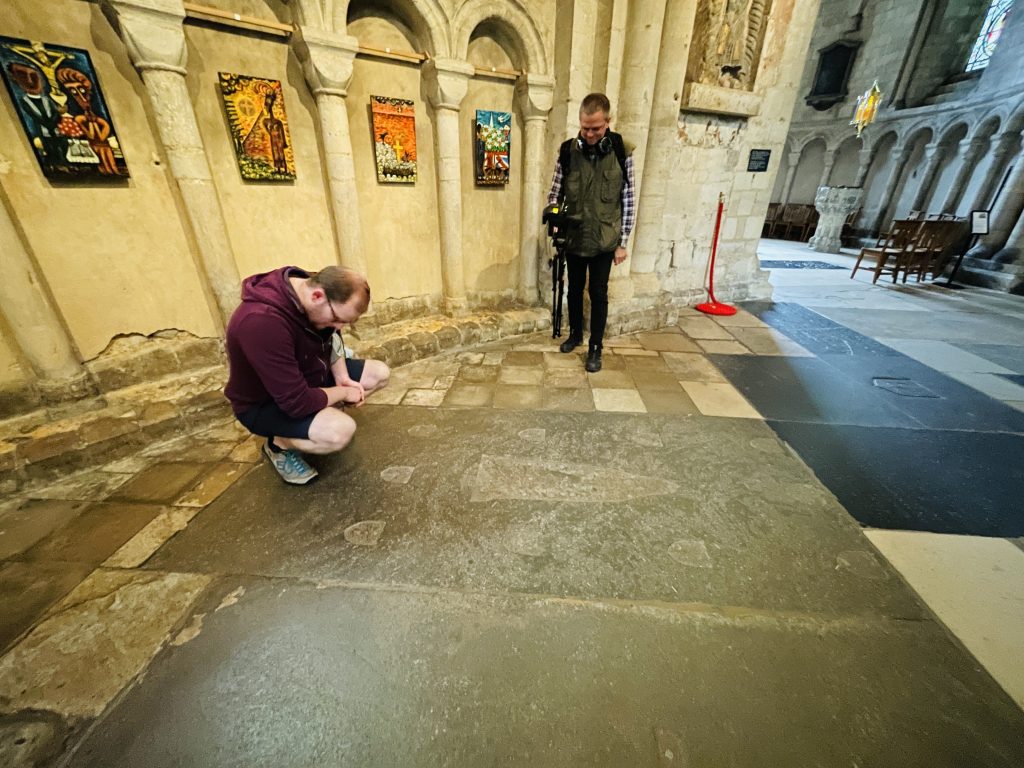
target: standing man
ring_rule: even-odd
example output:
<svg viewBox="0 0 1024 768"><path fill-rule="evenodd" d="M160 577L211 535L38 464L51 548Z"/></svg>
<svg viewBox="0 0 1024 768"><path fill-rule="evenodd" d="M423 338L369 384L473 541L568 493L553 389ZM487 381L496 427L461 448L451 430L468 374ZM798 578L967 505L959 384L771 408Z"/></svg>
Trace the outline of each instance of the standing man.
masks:
<svg viewBox="0 0 1024 768"><path fill-rule="evenodd" d="M368 309L371 291L364 276L343 267L330 266L312 274L296 267L284 267L272 272L251 276L242 282L242 303L234 312L227 326L226 345L230 371L225 393L238 420L252 433L268 438L262 450L285 482L302 486L318 475L298 453L327 454L341 450L350 442L357 427L354 420L333 405L360 405L366 396L388 383L390 370L382 361L347 359L340 333L343 327L353 323Z"/></svg>
<svg viewBox="0 0 1024 768"><path fill-rule="evenodd" d="M583 342L583 289L589 269L589 295L591 304L590 337L586 366L588 372L600 371L603 340L608 308L608 282L612 264L621 264L628 256L626 245L635 221L632 144L627 144L620 134L610 131L610 102L603 93L590 93L581 102L579 113L579 135L561 144L548 201L549 206L558 203L568 214L581 217L581 226L567 238L568 304L569 336L560 346L560 352L569 353Z"/></svg>

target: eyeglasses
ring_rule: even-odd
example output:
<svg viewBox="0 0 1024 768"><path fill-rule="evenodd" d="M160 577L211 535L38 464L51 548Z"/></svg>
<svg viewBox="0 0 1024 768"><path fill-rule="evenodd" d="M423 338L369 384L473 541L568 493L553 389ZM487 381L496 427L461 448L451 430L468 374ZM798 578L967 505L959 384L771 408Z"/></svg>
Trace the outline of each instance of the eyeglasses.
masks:
<svg viewBox="0 0 1024 768"><path fill-rule="evenodd" d="M325 294L332 316L333 322L340 323L344 322L338 316L334 309L333 304L329 297Z"/></svg>

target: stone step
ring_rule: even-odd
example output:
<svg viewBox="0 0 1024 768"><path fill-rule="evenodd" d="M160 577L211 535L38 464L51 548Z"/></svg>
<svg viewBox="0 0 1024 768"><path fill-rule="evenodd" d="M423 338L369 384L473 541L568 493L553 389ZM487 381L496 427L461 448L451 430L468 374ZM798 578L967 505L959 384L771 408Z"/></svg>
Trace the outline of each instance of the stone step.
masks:
<svg viewBox="0 0 1024 768"><path fill-rule="evenodd" d="M107 393L101 397L49 409L41 409L0 422L0 493L10 493L40 483L50 482L74 472L99 466L132 455L149 443L202 430L231 414L222 390L227 374L222 364L164 377L154 382L129 386Z"/></svg>

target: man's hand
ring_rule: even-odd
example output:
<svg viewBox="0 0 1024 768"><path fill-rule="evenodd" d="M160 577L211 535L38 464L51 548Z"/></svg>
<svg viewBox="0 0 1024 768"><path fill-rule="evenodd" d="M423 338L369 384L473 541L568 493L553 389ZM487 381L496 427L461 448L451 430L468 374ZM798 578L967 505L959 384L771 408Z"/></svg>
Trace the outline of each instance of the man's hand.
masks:
<svg viewBox="0 0 1024 768"><path fill-rule="evenodd" d="M613 261L615 265L619 265L628 258L628 250L624 247L621 246L616 248Z"/></svg>
<svg viewBox="0 0 1024 768"><path fill-rule="evenodd" d="M346 385L340 385L342 392L342 397L341 402L352 405L361 406L365 399L365 392L363 387L357 382L352 382Z"/></svg>

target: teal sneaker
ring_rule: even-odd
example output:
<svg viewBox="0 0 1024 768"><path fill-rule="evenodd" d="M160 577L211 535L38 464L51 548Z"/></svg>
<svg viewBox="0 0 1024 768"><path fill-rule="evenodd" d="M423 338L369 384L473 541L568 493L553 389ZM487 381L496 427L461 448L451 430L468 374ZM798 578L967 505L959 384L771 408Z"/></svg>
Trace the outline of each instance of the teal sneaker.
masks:
<svg viewBox="0 0 1024 768"><path fill-rule="evenodd" d="M299 453L293 450L284 450L276 453L270 449L268 441L263 444L263 451L280 476L288 484L305 485L318 476L318 472L302 459Z"/></svg>

